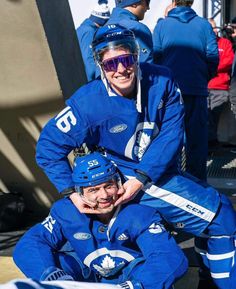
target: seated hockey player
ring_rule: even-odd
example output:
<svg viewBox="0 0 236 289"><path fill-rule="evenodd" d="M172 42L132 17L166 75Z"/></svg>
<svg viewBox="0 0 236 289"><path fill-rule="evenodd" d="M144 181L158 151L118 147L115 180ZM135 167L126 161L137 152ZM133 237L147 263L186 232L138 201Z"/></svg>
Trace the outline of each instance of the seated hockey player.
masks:
<svg viewBox="0 0 236 289"><path fill-rule="evenodd" d="M118 192L120 184L120 179L116 166L100 153L96 152L85 156L77 158L74 163L73 178L75 189L87 206L93 209L96 214L88 214L80 213L68 196L56 202L52 207L49 215L43 222L32 227L17 243L13 256L15 263L26 276L37 281L60 280L66 280L89 281L103 283L120 284L124 288L165 289L172 288L172 284L186 272L188 264L185 256L174 240L164 228L161 217L153 208L136 204L132 204L115 207L114 205L118 197ZM65 254L65 244L69 243L74 252ZM59 251L64 246L64 252Z"/></svg>

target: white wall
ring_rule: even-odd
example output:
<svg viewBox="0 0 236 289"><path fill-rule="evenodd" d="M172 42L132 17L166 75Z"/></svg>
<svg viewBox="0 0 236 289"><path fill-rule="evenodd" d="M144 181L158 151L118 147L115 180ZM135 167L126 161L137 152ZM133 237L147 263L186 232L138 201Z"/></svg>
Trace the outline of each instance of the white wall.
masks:
<svg viewBox="0 0 236 289"><path fill-rule="evenodd" d="M76 29L85 18L89 17L90 13L98 1L96 0L90 0L86 2L86 6L84 3L84 0L68 0L70 5L73 18ZM172 0L151 0L150 10L146 13L145 18L143 22L144 23L151 29L149 30L153 30L158 18L163 17L166 6L170 4ZM194 3L192 8L201 16L202 16L202 0L196 0ZM111 9L115 6L115 0L108 0L108 3Z"/></svg>

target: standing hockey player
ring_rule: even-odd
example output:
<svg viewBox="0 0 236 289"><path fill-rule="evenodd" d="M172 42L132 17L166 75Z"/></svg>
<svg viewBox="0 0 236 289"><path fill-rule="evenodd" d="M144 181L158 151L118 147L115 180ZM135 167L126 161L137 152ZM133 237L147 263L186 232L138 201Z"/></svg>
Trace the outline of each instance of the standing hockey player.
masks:
<svg viewBox="0 0 236 289"><path fill-rule="evenodd" d="M88 215L80 213L68 197L60 200L54 204L48 217L41 223L30 229L17 244L13 256L15 262L27 277L42 281L61 280L95 281L102 283L121 284L121 288L134 289L167 289L172 288L172 284L187 271L187 259L172 237L168 234L164 227L160 215L152 208L136 204L125 205L116 207L114 205L118 195L120 179L115 166L106 158L97 152L76 159L73 175L73 179L76 191L85 203L94 208L99 214ZM75 252L74 257L58 252L68 240ZM93 272L85 280L86 272Z"/></svg>
<svg viewBox="0 0 236 289"><path fill-rule="evenodd" d="M101 70L101 80L96 80L80 88L67 102L67 107L48 123L43 130L38 142L36 156L38 164L43 168L51 181L61 194L70 194L71 199L81 212L92 210L84 207L82 200L74 191L74 182L71 175L71 168L67 157L70 151L84 143L90 147L96 145L104 148L108 158L115 162L126 179L123 185L125 192L121 194L115 205L127 202L135 198L135 201L158 209L165 219L175 227L199 237L204 236L203 242L205 246L198 247L206 266L210 268L211 275L218 287L222 289L232 289L233 284L236 280L235 264L234 260L235 248L236 216L231 204L227 198L205 183L189 175L183 175L179 169L178 162L183 143L183 119L184 113L183 104L180 92L174 81L168 68L147 63L139 63L139 50L133 32L118 25L106 25L98 30L93 41L94 57Z"/></svg>

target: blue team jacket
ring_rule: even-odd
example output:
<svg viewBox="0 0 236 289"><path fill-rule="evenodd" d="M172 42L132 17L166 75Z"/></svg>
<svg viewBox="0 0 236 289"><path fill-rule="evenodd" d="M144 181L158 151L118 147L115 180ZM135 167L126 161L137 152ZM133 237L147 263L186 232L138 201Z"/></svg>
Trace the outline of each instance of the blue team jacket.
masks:
<svg viewBox="0 0 236 289"><path fill-rule="evenodd" d="M218 49L216 37L209 22L205 19L198 16L192 8L188 7L176 7L169 12L166 18L159 21L156 25L153 34L154 58L157 63L168 66L173 72L174 76L178 83L183 94L192 95L200 95L207 96L208 94L207 86L209 79L213 77L216 72L218 64Z"/></svg>
<svg viewBox="0 0 236 289"><path fill-rule="evenodd" d="M76 29L77 36L79 43L82 56L86 73L88 81L94 80L96 77L100 75L100 72L94 61L91 46L92 41L95 33L98 28L93 21L92 22L89 18L84 20L80 26Z"/></svg>
<svg viewBox="0 0 236 289"><path fill-rule="evenodd" d="M152 36L151 32L148 27L144 24L140 22L134 14L127 10L122 8L117 7L112 10L112 13L109 19L106 23L107 24L119 24L133 31L140 48L140 62L147 62L152 63L153 61L153 47Z"/></svg>
<svg viewBox="0 0 236 289"><path fill-rule="evenodd" d="M78 258L86 268L88 268L102 278L102 282L106 282L106 278L113 279L115 284L117 277L127 265L141 257L142 259L142 273L136 281L140 282L145 288L150 288L161 289L174 282L175 278L179 277L187 270L187 263L186 258L171 236L166 232L159 215L154 209L144 206L132 204L117 209L109 224L105 225L98 220L94 214L89 216L80 213L72 203L69 198L65 198L58 201L52 206L50 214L43 222L32 227L20 240L16 245L13 257L16 263L26 276L38 280L46 269L52 266L56 266L55 259L55 253L68 241L74 250ZM152 284L151 288L148 284Z"/></svg>

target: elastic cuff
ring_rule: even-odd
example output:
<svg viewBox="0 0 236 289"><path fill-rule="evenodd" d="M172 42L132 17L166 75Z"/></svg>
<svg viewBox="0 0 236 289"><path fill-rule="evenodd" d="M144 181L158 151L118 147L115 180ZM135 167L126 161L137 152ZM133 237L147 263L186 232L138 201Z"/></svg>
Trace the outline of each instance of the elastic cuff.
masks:
<svg viewBox="0 0 236 289"><path fill-rule="evenodd" d="M75 192L75 191L74 187L69 187L71 188L68 188L64 190L61 192L59 193L62 194L64 196L68 196Z"/></svg>
<svg viewBox="0 0 236 289"><path fill-rule="evenodd" d="M144 187L148 182L151 182L151 180L144 172L137 170L136 171L136 179L140 181L142 184L143 182Z"/></svg>

